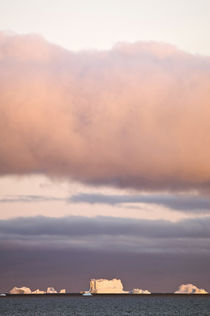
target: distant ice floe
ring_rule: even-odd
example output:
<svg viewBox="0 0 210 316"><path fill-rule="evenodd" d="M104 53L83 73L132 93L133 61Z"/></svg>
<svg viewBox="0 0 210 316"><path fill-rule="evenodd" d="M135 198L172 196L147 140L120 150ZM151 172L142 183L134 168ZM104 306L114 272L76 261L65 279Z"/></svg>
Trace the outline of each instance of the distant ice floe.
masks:
<svg viewBox="0 0 210 316"><path fill-rule="evenodd" d="M59 293L61 294L65 294L66 293L66 289L61 289Z"/></svg>
<svg viewBox="0 0 210 316"><path fill-rule="evenodd" d="M192 284L184 284L180 285L178 290L174 292L176 293L174 294L208 294L208 292L204 289L200 289L194 285Z"/></svg>
<svg viewBox="0 0 210 316"><path fill-rule="evenodd" d="M48 287L47 290L47 294L55 294L58 292L52 287Z"/></svg>
<svg viewBox="0 0 210 316"><path fill-rule="evenodd" d="M53 288L55 287L49 287L48 286L47 291L45 291L37 289L33 291L29 288L24 286L22 287L16 287L16 286L12 288L9 292L11 294L57 294L58 292ZM66 291L65 289L61 289L59 293L61 293L59 294L63 294L67 292Z"/></svg>
<svg viewBox="0 0 210 316"><path fill-rule="evenodd" d="M151 292L150 291L136 288L132 290L129 292L132 294L151 294Z"/></svg>
<svg viewBox="0 0 210 316"><path fill-rule="evenodd" d="M34 291L32 291L32 294L45 294L47 292L37 289Z"/></svg>
<svg viewBox="0 0 210 316"><path fill-rule="evenodd" d="M21 288L14 286L16 287L13 287L12 291L11 289L9 293L12 294L31 294L32 292L30 288L26 287L22 286L24 287L19 287Z"/></svg>

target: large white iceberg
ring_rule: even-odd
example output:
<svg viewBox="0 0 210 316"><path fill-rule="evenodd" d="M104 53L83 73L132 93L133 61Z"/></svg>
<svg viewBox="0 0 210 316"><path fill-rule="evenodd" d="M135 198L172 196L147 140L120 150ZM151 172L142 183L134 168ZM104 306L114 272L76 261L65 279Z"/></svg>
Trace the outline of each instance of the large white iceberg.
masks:
<svg viewBox="0 0 210 316"><path fill-rule="evenodd" d="M129 293L125 291L124 292L122 283L120 279L114 279L110 280L104 279L91 279L90 282L90 291L88 292L92 293L105 294L105 293L110 294L114 294Z"/></svg>
<svg viewBox="0 0 210 316"><path fill-rule="evenodd" d="M8 293L13 294L30 294L32 293L30 288L26 287L19 287L21 288L17 287L15 287Z"/></svg>
<svg viewBox="0 0 210 316"><path fill-rule="evenodd" d="M208 292L204 289L200 289L194 285L192 284L184 284L180 285L178 290L174 292L177 294L208 294Z"/></svg>
<svg viewBox="0 0 210 316"><path fill-rule="evenodd" d="M138 288L131 290L131 292L129 293L134 294L151 294L151 292L147 290L139 289Z"/></svg>

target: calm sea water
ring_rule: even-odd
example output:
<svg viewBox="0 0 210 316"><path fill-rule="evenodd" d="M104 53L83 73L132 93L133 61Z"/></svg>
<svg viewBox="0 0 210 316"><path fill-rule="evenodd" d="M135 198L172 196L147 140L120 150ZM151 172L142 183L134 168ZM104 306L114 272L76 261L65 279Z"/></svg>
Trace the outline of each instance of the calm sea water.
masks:
<svg viewBox="0 0 210 316"><path fill-rule="evenodd" d="M197 316L210 315L210 296L152 296L154 295L140 296L113 296L105 296L83 297L79 296L53 297L12 297L0 298L0 315L3 316L72 316L103 316L116 315L153 316L176 316Z"/></svg>

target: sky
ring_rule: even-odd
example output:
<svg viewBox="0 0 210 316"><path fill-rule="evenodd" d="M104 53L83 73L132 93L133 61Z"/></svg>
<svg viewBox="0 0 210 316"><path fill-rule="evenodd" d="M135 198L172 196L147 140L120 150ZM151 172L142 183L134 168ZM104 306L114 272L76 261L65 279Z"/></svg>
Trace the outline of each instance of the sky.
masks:
<svg viewBox="0 0 210 316"><path fill-rule="evenodd" d="M210 276L208 263L210 258L210 208L209 185L210 181L209 148L210 127L209 123L210 85L210 2L189 0L177 1L152 0L148 1L61 1L53 0L31 1L21 0L15 1L0 1L0 253L0 292L7 292L14 286L27 286L34 290L52 286L74 292L89 289L89 278L121 278L125 290L140 288L156 292L173 292L183 283L192 283L210 292Z"/></svg>

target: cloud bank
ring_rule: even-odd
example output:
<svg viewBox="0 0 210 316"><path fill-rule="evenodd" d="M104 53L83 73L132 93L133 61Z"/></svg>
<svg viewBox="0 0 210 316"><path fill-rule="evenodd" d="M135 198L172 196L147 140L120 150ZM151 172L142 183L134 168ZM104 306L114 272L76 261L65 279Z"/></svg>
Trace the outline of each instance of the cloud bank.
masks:
<svg viewBox="0 0 210 316"><path fill-rule="evenodd" d="M43 249L68 249L95 250L103 252L112 252L119 253L123 252L130 253L156 253L165 254L169 253L173 254L180 253L184 253L201 255L203 253L209 253L210 230L209 232L210 217L197 218L184 220L174 223L162 220L137 220L127 218L99 217L92 218L71 216L70 217L52 218L40 216L29 218L17 218L6 220L0 220L0 246L16 248L17 246L29 249L34 248Z"/></svg>
<svg viewBox="0 0 210 316"><path fill-rule="evenodd" d="M210 126L209 122L210 112L210 57L190 55L166 44L154 43L116 44L111 51L88 51L73 53L51 44L36 35L20 36L13 34L0 33L0 175L43 173L52 177L63 177L91 184L100 184L139 189L164 189L171 190L208 188L210 181L209 146Z"/></svg>
<svg viewBox="0 0 210 316"><path fill-rule="evenodd" d="M174 211L178 211L182 213L191 214L210 214L210 199L199 195L187 194L138 194L140 195L132 194L125 194L121 195L93 193L78 193L71 196L61 197L54 195L5 195L0 198L0 204L23 203L28 203L53 202L65 202L72 205L74 204L83 203L92 205L95 204L99 205L101 204L119 207L128 208L133 208L138 209L140 204L150 204L162 206Z"/></svg>

